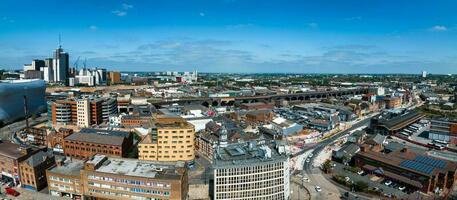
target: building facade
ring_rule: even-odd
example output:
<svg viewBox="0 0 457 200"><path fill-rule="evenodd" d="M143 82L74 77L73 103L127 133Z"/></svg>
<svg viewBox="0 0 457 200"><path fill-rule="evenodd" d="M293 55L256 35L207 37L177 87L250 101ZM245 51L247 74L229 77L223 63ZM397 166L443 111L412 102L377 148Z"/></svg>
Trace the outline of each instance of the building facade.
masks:
<svg viewBox="0 0 457 200"><path fill-rule="evenodd" d="M285 154L284 149L272 143L267 145L263 142L256 143L250 142L246 143L231 144L224 147L219 146L215 153L214 166L214 186L213 199L217 200L228 199L234 200L239 199L260 199L283 200L289 199L290 192L289 185L289 165L288 158Z"/></svg>
<svg viewBox="0 0 457 200"><path fill-rule="evenodd" d="M172 199L176 200L183 199L187 199L188 185L187 170L183 162L160 162L144 161L132 159L109 157L97 154L86 161L76 160L72 161L68 160L63 164L47 171L50 194L54 196L67 196L76 199L82 198L87 199L150 199Z"/></svg>
<svg viewBox="0 0 457 200"><path fill-rule="evenodd" d="M51 151L40 151L35 154L31 155L30 157L23 161L19 163L20 172L20 176L21 186L24 188L36 191L39 191L43 189L47 186L46 174L46 170L54 166L55 164L55 158Z"/></svg>
<svg viewBox="0 0 457 200"><path fill-rule="evenodd" d="M132 147L133 143L133 135L129 132L121 131L103 130L95 129L91 129L83 128L78 133L74 133L65 138L64 139L64 143L63 150L65 155L71 157L79 159L86 159L96 154L102 154L117 157L125 157L129 151Z"/></svg>
<svg viewBox="0 0 457 200"><path fill-rule="evenodd" d="M176 121L174 122L160 122L155 124L155 128L153 128L152 133L147 135L138 145L138 149L139 159L144 160L173 161L189 161L195 159L195 130L193 125L185 121Z"/></svg>

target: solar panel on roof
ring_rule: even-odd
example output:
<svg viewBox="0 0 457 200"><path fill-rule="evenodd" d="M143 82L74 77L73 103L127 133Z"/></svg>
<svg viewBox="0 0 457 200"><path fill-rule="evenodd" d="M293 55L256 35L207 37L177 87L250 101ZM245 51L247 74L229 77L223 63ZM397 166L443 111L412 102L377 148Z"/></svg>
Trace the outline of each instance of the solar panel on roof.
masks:
<svg viewBox="0 0 457 200"><path fill-rule="evenodd" d="M410 160L405 160L399 165L406 168L407 168L424 173L428 174L432 172L434 168L432 167L419 162Z"/></svg>
<svg viewBox="0 0 457 200"><path fill-rule="evenodd" d="M440 160L425 156L416 156L415 161L422 163L426 165L443 169L446 165L446 162L442 160Z"/></svg>

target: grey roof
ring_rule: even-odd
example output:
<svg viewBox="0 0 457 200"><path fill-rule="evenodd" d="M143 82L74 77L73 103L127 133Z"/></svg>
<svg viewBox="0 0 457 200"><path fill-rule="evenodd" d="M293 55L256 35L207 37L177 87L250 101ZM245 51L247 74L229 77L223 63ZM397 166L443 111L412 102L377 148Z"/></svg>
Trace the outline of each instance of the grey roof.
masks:
<svg viewBox="0 0 457 200"><path fill-rule="evenodd" d="M360 149L360 147L356 144L351 142L347 142L342 148L335 152L334 151L333 157L338 158L342 158L343 156L347 158L350 158L356 154Z"/></svg>
<svg viewBox="0 0 457 200"><path fill-rule="evenodd" d="M34 167L38 166L39 165L45 161L50 158L53 158L54 156L52 152L53 151L38 151L38 152L32 155L27 159L24 161L27 162L29 166Z"/></svg>
<svg viewBox="0 0 457 200"><path fill-rule="evenodd" d="M84 161L70 158L71 159L65 159L65 160L61 166L57 166L49 170L49 171L53 173L60 174L75 176L79 176L80 174L80 169L81 171L84 167Z"/></svg>
<svg viewBox="0 0 457 200"><path fill-rule="evenodd" d="M79 141L84 142L94 143L101 144L115 145L120 146L124 141L124 139L128 137L130 133L129 132L121 131L104 130L92 129L81 129L81 131L77 133L72 134L65 138L65 140Z"/></svg>
<svg viewBox="0 0 457 200"><path fill-rule="evenodd" d="M214 168L230 168L244 166L253 166L266 164L273 163L284 162L288 157L284 154L280 154L275 147L276 143L272 141L266 141L264 145L259 140L259 144L253 141L242 143L236 143L230 144L226 147L221 147L217 148L216 153L216 157L214 161ZM272 154L269 157L268 154Z"/></svg>
<svg viewBox="0 0 457 200"><path fill-rule="evenodd" d="M388 137L380 134L377 134L373 136L368 139L366 143L369 144L383 144L383 143L386 139Z"/></svg>

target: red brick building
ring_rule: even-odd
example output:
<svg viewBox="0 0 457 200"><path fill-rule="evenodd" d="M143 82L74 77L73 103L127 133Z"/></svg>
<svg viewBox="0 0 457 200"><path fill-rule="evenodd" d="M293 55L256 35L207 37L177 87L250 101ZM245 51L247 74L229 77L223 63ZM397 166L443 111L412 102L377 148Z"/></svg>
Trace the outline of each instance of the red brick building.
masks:
<svg viewBox="0 0 457 200"><path fill-rule="evenodd" d="M77 133L74 133L65 138L64 141L63 151L66 156L70 156L79 159L86 159L96 154L102 154L110 156L121 157L126 157L128 152L132 148L133 144L133 137L130 132L120 131L89 129L86 128Z"/></svg>

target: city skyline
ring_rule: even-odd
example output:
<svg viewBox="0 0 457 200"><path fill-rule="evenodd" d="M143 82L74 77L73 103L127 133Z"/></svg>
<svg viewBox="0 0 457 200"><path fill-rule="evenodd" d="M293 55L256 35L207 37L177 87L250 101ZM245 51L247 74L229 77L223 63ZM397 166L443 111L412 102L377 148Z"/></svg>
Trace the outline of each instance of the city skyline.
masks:
<svg viewBox="0 0 457 200"><path fill-rule="evenodd" d="M441 1L439 5L424 1L417 1L413 6L407 1L396 1L370 2L358 1L338 2L288 1L288 3L251 1L223 0L219 1L190 1L186 2L172 1L128 1L104 2L80 1L61 4L56 1L45 1L39 2L28 1L19 8L18 2L5 1L0 8L0 60L0 69L21 69L24 64L30 63L32 59L43 59L52 56L52 52L58 45L58 36L62 34L62 46L70 55L70 66L78 57L87 58L88 67L102 67L110 70L129 71L190 71L197 70L203 72L280 73L400 73L419 74L423 70L433 74L457 73L456 51L454 47L457 42L455 35L457 17L453 13L457 3L450 1Z"/></svg>

